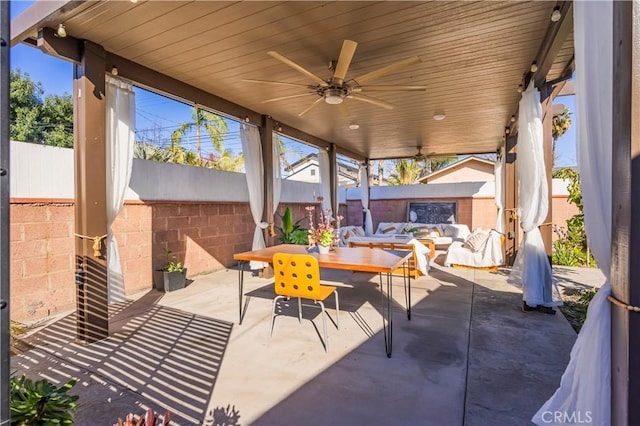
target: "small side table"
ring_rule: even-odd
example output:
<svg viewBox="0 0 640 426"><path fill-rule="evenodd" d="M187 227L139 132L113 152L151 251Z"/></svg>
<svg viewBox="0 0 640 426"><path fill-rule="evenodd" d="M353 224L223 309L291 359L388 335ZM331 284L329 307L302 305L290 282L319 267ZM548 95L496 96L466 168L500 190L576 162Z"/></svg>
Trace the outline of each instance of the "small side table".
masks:
<svg viewBox="0 0 640 426"><path fill-rule="evenodd" d="M433 260L435 257L435 244L433 240L431 239L418 239L419 242L423 244L429 248L429 260Z"/></svg>

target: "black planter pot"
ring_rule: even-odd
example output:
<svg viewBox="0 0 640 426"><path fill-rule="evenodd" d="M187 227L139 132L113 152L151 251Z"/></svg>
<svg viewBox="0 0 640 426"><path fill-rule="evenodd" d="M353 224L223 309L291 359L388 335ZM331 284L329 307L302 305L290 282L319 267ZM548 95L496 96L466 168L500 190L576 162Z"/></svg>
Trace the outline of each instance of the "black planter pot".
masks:
<svg viewBox="0 0 640 426"><path fill-rule="evenodd" d="M154 288L155 288L161 291L168 292L180 289L185 287L187 270L185 267L182 272L177 272L179 271L170 272L159 270L154 271Z"/></svg>

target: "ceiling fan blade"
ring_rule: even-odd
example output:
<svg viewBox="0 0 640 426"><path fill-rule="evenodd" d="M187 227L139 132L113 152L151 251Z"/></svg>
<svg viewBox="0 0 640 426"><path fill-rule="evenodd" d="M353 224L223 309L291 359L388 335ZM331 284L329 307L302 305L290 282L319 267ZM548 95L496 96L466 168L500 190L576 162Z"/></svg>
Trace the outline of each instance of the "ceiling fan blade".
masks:
<svg viewBox="0 0 640 426"><path fill-rule="evenodd" d="M284 56L274 51L269 51L268 54L274 58L282 62L301 73L317 83L323 87L328 86L328 83L323 80L319 77L310 71Z"/></svg>
<svg viewBox="0 0 640 426"><path fill-rule="evenodd" d="M256 83L269 84L300 87L306 87L309 85L295 83L291 83L274 81L263 80L247 79L241 79L241 81L246 82Z"/></svg>
<svg viewBox="0 0 640 426"><path fill-rule="evenodd" d="M310 105L310 106L300 113L299 112L298 116L301 117L308 112L313 108L320 102L324 100L324 98L320 97L315 101Z"/></svg>
<svg viewBox="0 0 640 426"><path fill-rule="evenodd" d="M339 104L339 107L341 115L345 117L350 117L350 112L348 107L345 102L343 102Z"/></svg>
<svg viewBox="0 0 640 426"><path fill-rule="evenodd" d="M374 98L369 97L361 94L352 94L348 96L349 98L372 104L378 106L388 109L393 109L394 105L384 101Z"/></svg>
<svg viewBox="0 0 640 426"><path fill-rule="evenodd" d="M354 55L355 51L357 47L357 43L353 41L349 40L344 40L340 54L334 72L332 79L332 84L339 86L343 83L349 67Z"/></svg>
<svg viewBox="0 0 640 426"><path fill-rule="evenodd" d="M427 86L411 85L375 85L373 86L360 86L352 88L352 92L359 93L363 92L380 91L427 91Z"/></svg>
<svg viewBox="0 0 640 426"><path fill-rule="evenodd" d="M414 56L388 65L384 67L374 71L370 72L359 77L354 79L358 85L362 85L367 82L378 78L382 76L396 72L402 69L407 67L422 62L418 56Z"/></svg>
<svg viewBox="0 0 640 426"><path fill-rule="evenodd" d="M283 100L296 98L300 97L309 96L309 93L305 93L301 94L291 95L279 97L261 101L261 103L268 103Z"/></svg>

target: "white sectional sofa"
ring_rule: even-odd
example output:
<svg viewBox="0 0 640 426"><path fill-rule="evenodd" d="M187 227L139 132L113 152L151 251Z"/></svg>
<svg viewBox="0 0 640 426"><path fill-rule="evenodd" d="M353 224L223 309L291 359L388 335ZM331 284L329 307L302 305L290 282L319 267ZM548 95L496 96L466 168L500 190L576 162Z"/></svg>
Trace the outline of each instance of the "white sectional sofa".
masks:
<svg viewBox="0 0 640 426"><path fill-rule="evenodd" d="M420 239L430 239L434 241L435 246L439 249L445 249L455 241L464 243L471 233L467 225L461 224L426 224L406 222L381 222L378 227L374 235L366 237L363 229L359 226L347 226L340 229L338 236L340 239L340 245L347 246L349 238L356 238L361 241L365 238L374 241L378 239L403 241L407 241L413 238ZM415 232L408 232L411 230Z"/></svg>
<svg viewBox="0 0 640 426"><path fill-rule="evenodd" d="M399 223L389 223L381 222L378 226L375 235L404 234L408 234L410 230L413 237L417 239L432 239L437 249L446 249L449 245L455 241L464 242L470 234L468 226L464 224L430 224L403 222Z"/></svg>

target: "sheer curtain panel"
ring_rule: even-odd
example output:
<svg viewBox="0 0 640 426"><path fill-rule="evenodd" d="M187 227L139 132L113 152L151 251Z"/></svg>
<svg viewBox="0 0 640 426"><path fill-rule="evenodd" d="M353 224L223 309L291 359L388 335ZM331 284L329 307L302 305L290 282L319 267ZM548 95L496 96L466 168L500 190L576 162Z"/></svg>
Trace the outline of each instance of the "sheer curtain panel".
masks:
<svg viewBox="0 0 640 426"><path fill-rule="evenodd" d="M519 104L519 121L520 125L517 144L518 150L519 183L518 187L519 193L518 215L521 221L521 226L525 234L514 263L509 281L522 287L524 300L530 307L560 305L559 292L553 290L552 272L539 228L546 218L548 210L548 190L543 151L543 139L542 114L539 91L535 88L532 82L523 94Z"/></svg>
<svg viewBox="0 0 640 426"><path fill-rule="evenodd" d="M363 211L365 215L364 220L364 225L365 235L369 236L373 235L373 231L372 216L370 209L369 184L368 168L367 165L360 165L360 190L361 200Z"/></svg>
<svg viewBox="0 0 640 426"><path fill-rule="evenodd" d="M574 25L576 72L575 87L578 124L576 141L584 209L585 226L590 248L606 280L589 305L587 318L572 349L569 363L561 379L560 386L549 400L541 407L531 420L538 425L550 424L548 412L562 411L584 419L588 413L591 420L589 424L607 426L611 424L611 330L610 305L606 297L610 294L611 239L612 133L612 102L613 56L612 52L613 34L612 24L613 10L612 1L596 2L574 2Z"/></svg>
<svg viewBox="0 0 640 426"><path fill-rule="evenodd" d="M332 197L330 181L330 171L329 156L327 152L323 149L319 149L318 155L320 175L320 190L322 198L321 207L325 213L331 209L332 203L331 204ZM334 212L331 212L331 216L334 217Z"/></svg>
<svg viewBox="0 0 640 426"><path fill-rule="evenodd" d="M135 137L135 95L130 84L119 79L106 75L106 122L107 200L106 208L107 222L107 271L108 293L109 302L113 303L125 300L124 279L118 249L117 240L111 228L123 205L131 175Z"/></svg>
<svg viewBox="0 0 640 426"><path fill-rule="evenodd" d="M498 210L497 216L496 229L499 233L504 233L505 224L504 205L505 204L504 197L504 188L505 172L504 174L505 166L505 147L503 146L499 151L494 166L495 192L495 203Z"/></svg>
<svg viewBox="0 0 640 426"><path fill-rule="evenodd" d="M271 212L272 216L276 213L280 201L281 195L281 191L282 181L280 165L280 155L278 145L277 143L272 144L273 153L272 151L273 163L273 211Z"/></svg>
<svg viewBox="0 0 640 426"><path fill-rule="evenodd" d="M265 243L263 234L263 230L269 225L262 221L264 206L264 193L263 184L264 172L261 141L259 131L256 127L246 124L241 124L240 131L240 135L243 153L245 160L245 170L248 189L250 208L255 225L254 235L252 245L252 250L256 250L265 248ZM250 261L250 269L261 269L269 265L264 262Z"/></svg>

